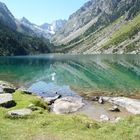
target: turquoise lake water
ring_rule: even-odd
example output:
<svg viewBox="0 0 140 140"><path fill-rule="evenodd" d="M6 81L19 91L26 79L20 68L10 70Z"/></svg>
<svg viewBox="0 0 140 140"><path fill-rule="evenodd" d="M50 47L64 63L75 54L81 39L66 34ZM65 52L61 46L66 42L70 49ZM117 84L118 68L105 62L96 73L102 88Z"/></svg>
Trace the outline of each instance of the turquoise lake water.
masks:
<svg viewBox="0 0 140 140"><path fill-rule="evenodd" d="M140 55L74 55L40 55L38 56L34 56L4 57L0 57L0 80L8 81L18 85L28 87L37 82L41 81L45 82L49 84L52 83L59 86L70 86L71 88L83 90L83 91L90 90L112 90L133 91L137 90L140 91Z"/></svg>

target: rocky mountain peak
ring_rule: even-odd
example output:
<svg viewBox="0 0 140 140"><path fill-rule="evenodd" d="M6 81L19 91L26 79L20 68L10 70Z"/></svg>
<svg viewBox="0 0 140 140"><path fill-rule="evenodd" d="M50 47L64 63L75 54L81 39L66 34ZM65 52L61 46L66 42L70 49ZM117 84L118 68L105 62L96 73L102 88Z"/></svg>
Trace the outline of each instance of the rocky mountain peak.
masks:
<svg viewBox="0 0 140 140"><path fill-rule="evenodd" d="M32 25L32 24L27 18L23 17L20 21L20 22L25 24Z"/></svg>

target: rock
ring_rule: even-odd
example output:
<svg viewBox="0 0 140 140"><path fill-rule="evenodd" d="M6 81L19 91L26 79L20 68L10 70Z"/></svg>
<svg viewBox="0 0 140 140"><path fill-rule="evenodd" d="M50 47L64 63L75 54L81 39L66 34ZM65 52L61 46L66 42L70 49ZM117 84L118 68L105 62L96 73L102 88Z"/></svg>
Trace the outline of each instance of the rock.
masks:
<svg viewBox="0 0 140 140"><path fill-rule="evenodd" d="M100 97L98 96L96 96L92 98L91 101L98 101Z"/></svg>
<svg viewBox="0 0 140 140"><path fill-rule="evenodd" d="M101 121L105 122L110 120L110 118L106 115L101 115L100 117L100 121Z"/></svg>
<svg viewBox="0 0 140 140"><path fill-rule="evenodd" d="M120 121L121 119L121 117L118 117L112 122L116 123Z"/></svg>
<svg viewBox="0 0 140 140"><path fill-rule="evenodd" d="M0 94L0 106L7 108L8 108L12 107L16 105L15 101L13 101L12 95L8 93L4 93L6 94Z"/></svg>
<svg viewBox="0 0 140 140"><path fill-rule="evenodd" d="M98 103L103 104L104 102L103 97L99 97Z"/></svg>
<svg viewBox="0 0 140 140"><path fill-rule="evenodd" d="M3 91L6 93L14 93L16 89L10 87L6 87L2 89L4 90Z"/></svg>
<svg viewBox="0 0 140 140"><path fill-rule="evenodd" d="M4 81L0 81L0 88L3 89L3 92L8 93L14 93L17 88L13 85L9 83Z"/></svg>
<svg viewBox="0 0 140 140"><path fill-rule="evenodd" d="M28 107L28 109L31 109L33 111L39 110L39 108L33 104L30 104Z"/></svg>
<svg viewBox="0 0 140 140"><path fill-rule="evenodd" d="M2 87L0 87L0 94L2 94L4 92Z"/></svg>
<svg viewBox="0 0 140 140"><path fill-rule="evenodd" d="M62 95L57 95L54 97L49 97L43 98L44 102L45 102L49 105L53 104L55 101L56 100L62 97L60 96Z"/></svg>
<svg viewBox="0 0 140 140"><path fill-rule="evenodd" d="M19 88L18 90L24 92L26 94L32 95L33 93L23 88Z"/></svg>
<svg viewBox="0 0 140 140"><path fill-rule="evenodd" d="M53 108L53 112L56 114L66 114L70 113L75 112L77 111L85 105L85 102L84 104L82 98L76 97L64 97L60 99L59 99L54 102Z"/></svg>
<svg viewBox="0 0 140 140"><path fill-rule="evenodd" d="M119 110L118 106L114 105L116 106L114 106L110 109L109 110L109 111L114 112L120 112L120 108Z"/></svg>
<svg viewBox="0 0 140 140"><path fill-rule="evenodd" d="M32 111L33 110L29 109L24 108L24 109L13 110L8 112L8 116L13 117L22 117L30 115L32 112Z"/></svg>
<svg viewBox="0 0 140 140"><path fill-rule="evenodd" d="M111 103L115 104L122 107L126 108L127 111L132 113L135 114L140 114L140 100L127 98L125 97L103 97L104 100Z"/></svg>

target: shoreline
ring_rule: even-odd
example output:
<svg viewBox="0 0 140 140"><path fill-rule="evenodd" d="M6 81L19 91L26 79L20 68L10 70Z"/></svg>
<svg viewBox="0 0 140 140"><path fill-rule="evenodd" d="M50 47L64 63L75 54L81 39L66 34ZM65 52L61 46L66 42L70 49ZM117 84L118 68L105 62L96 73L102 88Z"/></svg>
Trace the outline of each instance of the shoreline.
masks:
<svg viewBox="0 0 140 140"><path fill-rule="evenodd" d="M137 111L138 109L136 108L140 107L140 100L136 100L139 101L135 104L135 99L130 98L126 97L105 96L104 95L102 96L93 94L89 96L76 95L70 96L72 95L66 95L66 97L63 93L62 95L57 93L55 96L42 97L31 92L25 89L17 88L13 85L7 82L4 82L0 81L0 87L3 85L12 90L12 87L15 91L17 90L22 92L26 94L32 95L38 97L42 100L46 102L48 104L51 111L52 112L58 114L80 114L78 113L85 115L90 118L97 121L101 121L100 116L105 115L109 118L110 121L112 121L119 117L120 118L124 118L129 116L133 116L135 114L140 114L140 110L138 111ZM109 111L109 108L114 107L112 106L117 105L120 111L121 112L113 112ZM94 101L95 97L102 98L103 102L104 103L99 103L99 101L98 100ZM129 108L129 110L127 106L130 104L126 102L133 102L133 107ZM115 102L111 102L111 100L116 98L116 100L120 99L120 102L114 101ZM54 107L54 106L56 106L55 110ZM71 102L72 104L69 103ZM73 107L71 106L74 105ZM110 97L110 101L109 99ZM123 106L122 104L123 102Z"/></svg>

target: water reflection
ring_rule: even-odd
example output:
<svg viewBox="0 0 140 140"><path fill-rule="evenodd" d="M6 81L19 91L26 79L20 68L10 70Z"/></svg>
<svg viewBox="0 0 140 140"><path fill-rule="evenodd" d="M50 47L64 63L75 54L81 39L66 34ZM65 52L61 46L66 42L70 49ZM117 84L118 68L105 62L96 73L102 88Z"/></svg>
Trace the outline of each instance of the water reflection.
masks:
<svg viewBox="0 0 140 140"><path fill-rule="evenodd" d="M21 85L29 86L38 81L44 81L47 83L53 82L54 84L62 86L64 85L68 85L74 88L93 90L103 89L108 90L112 89L115 90L125 90L129 91L136 90L140 90L140 55L85 55L87 56L79 55L75 56L65 55L45 55L40 56L36 56L16 57L0 57L0 79L16 83L16 84Z"/></svg>

